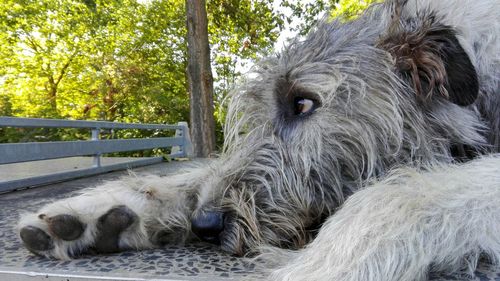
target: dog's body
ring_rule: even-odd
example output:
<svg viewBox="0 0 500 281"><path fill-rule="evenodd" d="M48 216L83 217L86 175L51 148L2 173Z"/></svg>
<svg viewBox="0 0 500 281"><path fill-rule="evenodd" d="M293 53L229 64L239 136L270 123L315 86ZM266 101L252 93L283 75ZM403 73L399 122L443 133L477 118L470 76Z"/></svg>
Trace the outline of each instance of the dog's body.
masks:
<svg viewBox="0 0 500 281"><path fill-rule="evenodd" d="M246 82L236 91L229 107L224 154L208 167L194 169L188 173L166 179L154 176L111 182L79 196L50 204L37 213L24 215L19 225L20 235L26 247L37 254L64 259L91 250L102 253L132 248L148 248L170 243L181 243L196 236L205 240L220 243L222 249L235 254L256 253L271 246L289 249L307 248L296 252L279 252L283 262L272 256L278 267L272 275L281 280L422 280L429 270L474 269L480 254L486 254L495 265L500 259L500 157L493 155L500 152L500 4L497 0L409 0L393 0L372 7L355 21L323 23L304 40L295 42L280 55L262 62L254 78ZM474 157L480 158L463 164L453 164L466 161Z"/></svg>

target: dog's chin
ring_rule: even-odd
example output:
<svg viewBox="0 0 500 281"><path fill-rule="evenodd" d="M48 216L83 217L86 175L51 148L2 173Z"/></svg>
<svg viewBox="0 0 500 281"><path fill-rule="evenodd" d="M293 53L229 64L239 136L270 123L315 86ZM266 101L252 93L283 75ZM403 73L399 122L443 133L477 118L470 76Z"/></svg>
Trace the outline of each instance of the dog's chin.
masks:
<svg viewBox="0 0 500 281"><path fill-rule="evenodd" d="M222 232L220 242L220 246L221 250L229 254L236 256L243 256L246 252L242 250L243 248L242 246L241 248L242 242L237 240L236 240L232 238L227 238L227 234L226 236L224 232L223 234Z"/></svg>

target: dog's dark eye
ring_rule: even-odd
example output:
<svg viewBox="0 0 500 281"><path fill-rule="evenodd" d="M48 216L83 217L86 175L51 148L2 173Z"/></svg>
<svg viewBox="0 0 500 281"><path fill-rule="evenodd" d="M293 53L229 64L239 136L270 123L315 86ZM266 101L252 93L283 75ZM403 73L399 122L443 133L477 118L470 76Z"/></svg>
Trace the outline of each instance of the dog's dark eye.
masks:
<svg viewBox="0 0 500 281"><path fill-rule="evenodd" d="M314 101L310 99L300 97L296 97L294 101L294 114L297 115L304 115L312 112L315 108L315 101Z"/></svg>

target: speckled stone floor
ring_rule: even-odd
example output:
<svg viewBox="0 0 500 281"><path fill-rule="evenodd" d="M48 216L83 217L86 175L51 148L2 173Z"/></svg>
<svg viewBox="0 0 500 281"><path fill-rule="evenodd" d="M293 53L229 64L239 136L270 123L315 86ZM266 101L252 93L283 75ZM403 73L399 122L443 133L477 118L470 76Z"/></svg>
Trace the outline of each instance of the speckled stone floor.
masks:
<svg viewBox="0 0 500 281"><path fill-rule="evenodd" d="M23 248L14 230L20 211L34 211L44 204L53 200L70 196L85 187L94 186L102 181L117 178L126 174L125 172L117 172L94 177L75 180L33 189L4 194L0 195L0 281L37 280L69 280L73 281L88 280L210 280L218 281L237 280L255 280L262 279L263 275L255 269L255 265L246 263L241 259L225 254L212 245L202 243L136 252L126 252L112 255L83 257L70 261L63 261L53 260L33 255ZM486 265L482 265L472 279L458 276L434 276L431 280L457 280L500 281L500 273L491 272ZM189 164L183 162L175 162L155 165L136 169L137 173L152 172L162 175L166 175L184 167Z"/></svg>

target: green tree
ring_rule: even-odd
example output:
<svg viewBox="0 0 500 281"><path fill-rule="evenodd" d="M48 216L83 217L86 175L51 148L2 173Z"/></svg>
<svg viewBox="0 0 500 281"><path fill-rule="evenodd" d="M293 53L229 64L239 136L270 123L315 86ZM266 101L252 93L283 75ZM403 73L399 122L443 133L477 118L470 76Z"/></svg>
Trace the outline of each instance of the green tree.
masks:
<svg viewBox="0 0 500 281"><path fill-rule="evenodd" d="M75 59L79 55L81 47L81 34L72 31L77 20L76 16L81 14L80 7L63 3L52 2L42 3L35 2L31 3L17 3L17 1L3 1L0 5L0 13L2 21L0 26L3 36L1 40L8 43L4 50L12 56L2 56L3 93L9 90L15 91L15 95L11 95L12 110L16 113L22 106L33 105L23 110L27 115L58 116L58 105L57 100L61 83L68 73L70 67Z"/></svg>
<svg viewBox="0 0 500 281"><path fill-rule="evenodd" d="M184 55L184 45L172 42L184 37L184 20L171 20L180 16L174 8L182 1L158 1L147 6L131 1L66 1L30 2L19 4L13 1L0 4L2 56L0 88L2 96L12 104L12 114L19 116L77 118L150 122L165 121L165 113L172 112L172 118L167 121L187 119L187 106L181 107L169 100L185 100Z"/></svg>

